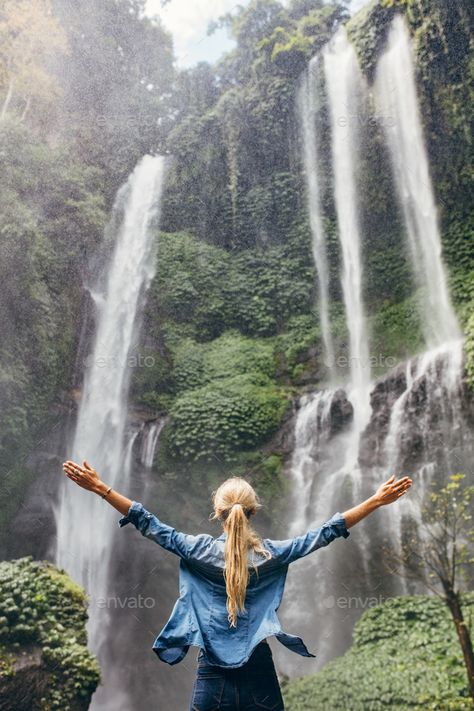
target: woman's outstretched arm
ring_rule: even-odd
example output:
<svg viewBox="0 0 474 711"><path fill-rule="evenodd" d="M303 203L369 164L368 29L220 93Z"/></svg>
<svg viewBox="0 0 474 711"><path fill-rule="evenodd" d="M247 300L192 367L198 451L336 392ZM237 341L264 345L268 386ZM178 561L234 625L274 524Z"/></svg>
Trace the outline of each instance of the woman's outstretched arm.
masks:
<svg viewBox="0 0 474 711"><path fill-rule="evenodd" d="M120 528L131 522L144 537L153 541L169 551L185 559L195 555L206 545L211 537L205 534L196 536L178 531L162 521L152 513L146 510L140 502L133 501L115 491L101 480L98 473L84 460L83 467L68 459L62 466L67 477L83 488L99 495L105 496L105 500L124 516L119 522Z"/></svg>
<svg viewBox="0 0 474 711"><path fill-rule="evenodd" d="M90 466L85 459L82 467L68 459L63 465L63 469L67 477L83 488L101 496L118 511L125 516L133 502L128 498L111 489L106 483L102 482L97 471ZM109 493L106 492L110 489Z"/></svg>
<svg viewBox="0 0 474 711"><path fill-rule="evenodd" d="M379 487L376 493L360 504L342 513L346 523L346 529L354 525L367 516L376 509L380 507L394 502L407 492L412 484L412 480L407 475L395 482L395 475L393 475Z"/></svg>

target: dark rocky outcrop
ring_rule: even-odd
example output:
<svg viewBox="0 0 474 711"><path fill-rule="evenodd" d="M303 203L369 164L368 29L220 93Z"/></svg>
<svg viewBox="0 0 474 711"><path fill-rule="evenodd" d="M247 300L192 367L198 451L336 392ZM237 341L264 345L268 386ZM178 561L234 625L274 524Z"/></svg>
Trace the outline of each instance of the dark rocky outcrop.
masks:
<svg viewBox="0 0 474 711"><path fill-rule="evenodd" d="M329 433L331 437L341 432L352 422L353 416L353 407L347 397L346 392L342 389L338 389L333 396L330 407L329 418Z"/></svg>
<svg viewBox="0 0 474 711"><path fill-rule="evenodd" d="M387 435L393 406L398 399L406 389L407 382L406 375L406 363L400 363L377 381L371 393L370 400L372 413L370 421L366 428L360 443L359 461L362 466L371 466L384 463L380 459L383 449L383 445Z"/></svg>
<svg viewBox="0 0 474 711"><path fill-rule="evenodd" d="M469 454L473 448L472 425L474 421L474 397L463 376L457 376L455 383L449 385L450 354L434 359L428 366L421 361L425 356L415 357L408 362L399 364L378 380L371 394L372 417L361 438L359 453L359 464L366 469L383 466L387 463L387 440L390 424L394 417L399 418L396 441L392 442L392 464L396 461L398 473L417 470L422 465L437 462L438 468L453 469L469 468ZM407 375L412 379L407 388ZM398 413L393 412L397 400ZM405 393L403 401L398 399Z"/></svg>

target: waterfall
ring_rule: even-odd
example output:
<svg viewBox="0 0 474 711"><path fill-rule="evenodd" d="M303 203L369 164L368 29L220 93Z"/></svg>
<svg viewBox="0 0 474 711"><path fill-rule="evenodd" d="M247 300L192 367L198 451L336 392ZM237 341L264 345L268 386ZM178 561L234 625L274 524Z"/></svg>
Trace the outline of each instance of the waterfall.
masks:
<svg viewBox="0 0 474 711"><path fill-rule="evenodd" d="M126 491L131 468L131 450L136 434L127 435L127 401L131 371L136 362L133 351L140 326L145 294L155 273L155 240L152 228L157 225L164 174L164 157L145 156L119 191L114 204L110 223L116 230L114 250L108 267L95 290L98 294L95 342L91 354L86 358L84 380L73 443L67 457L82 463L85 458L97 470L104 481L118 490ZM88 634L92 650L98 654L107 632L107 608L99 605L99 600L107 597L109 565L117 526L117 513L99 497L78 487L63 476L56 514L57 535L56 564L67 571L75 581L84 586L91 599L89 607Z"/></svg>
<svg viewBox="0 0 474 711"><path fill-rule="evenodd" d="M462 367L462 339L436 347L407 362L406 367L406 388L392 407L388 433L384 445L388 469L400 475L404 468L400 463L400 456L403 451L403 439L407 434L407 429L411 428L412 434L415 423L411 422L412 400L422 382L424 405L416 423L417 432L420 434L418 446L422 451L425 463L434 452L433 443L430 439L433 434L430 418L435 418L449 422L450 437L461 427L461 407L459 402L461 383L457 376Z"/></svg>
<svg viewBox="0 0 474 711"><path fill-rule="evenodd" d="M300 398L295 427L295 443L291 464L292 490L290 535L298 535L322 523L338 510L343 510L342 499L349 491L355 499L360 495L362 480L358 459L360 437L370 418L370 399L371 377L367 320L362 296L363 278L356 165L359 153L357 122L365 92L355 53L344 32L340 30L322 52L322 67L330 118L332 171L338 232L342 258L341 280L349 342L346 394L341 388L332 387ZM319 145L321 126L316 117L322 98L322 89L318 71L320 60L319 56L312 60L299 89L298 103L303 139L304 161L313 244L313 255L319 278L321 327L324 335L323 321L328 321L328 295L329 291L325 237L321 202ZM318 635L312 638L312 629L307 640L317 651L316 667L331 648L334 629L337 624L337 609L333 609L333 573L338 566L336 552L333 548L324 555L330 574L321 574L321 559L316 557L305 564L304 579L305 593L301 593L301 574L297 580L292 570L288 577L288 598L292 603L284 608L288 626L302 633L307 627L308 609L318 617ZM360 576L367 574L367 560L361 551L357 558ZM327 334L325 347L326 355L335 350ZM334 367L331 373L334 382Z"/></svg>
<svg viewBox="0 0 474 711"><path fill-rule="evenodd" d="M424 336L428 350L412 363L407 363L406 388L392 408L385 448L387 469L399 475L406 472L406 464L403 458L404 441L414 430L417 434L417 447L423 452L422 461L413 466L421 500L442 466L445 475L457 469L456 461L449 456L453 443L465 427L459 396L462 372L462 334L451 302L442 255L442 248L435 201L420 115L410 37L402 16L396 16L392 22L385 51L379 59L375 76L374 91L381 115L405 226L414 275L419 292ZM400 545L403 532L403 518L408 515L422 529L419 508L409 502L389 512L394 539ZM424 399L424 406L414 422L414 402L420 398L420 390Z"/></svg>
<svg viewBox="0 0 474 711"><path fill-rule="evenodd" d="M367 600L373 590L383 590L381 601L391 595L427 592L422 585L381 573L375 561L381 560L379 538L400 552L406 526L425 536L419 503L434 481L444 482L449 473L468 470L474 444L463 402L462 337L450 299L441 252L441 243L426 151L424 145L408 34L401 18L396 16L389 35L387 50L381 57L376 70L375 95L381 106L391 164L398 190L413 266L423 305L427 351L417 355L375 382L371 382L368 330L362 295L363 274L356 166L359 152L358 119L364 109L365 90L355 53L341 29L321 52L331 127L333 189L342 259L341 279L349 339L349 370L346 395L343 390L327 389L301 396L294 428L294 448L290 466L293 490L290 506L290 535L294 536L322 523L337 510L342 512L373 493L390 474L413 476L419 500L409 496L360 524L349 555L338 542L301 567L297 577L291 569L288 576L289 602L282 608L289 626L306 635L318 657L311 665L312 672L349 645L346 626L360 617L356 605ZM298 106L303 135L304 162L312 236L318 247L312 247L320 282L329 293L326 252L321 262L321 247L326 251L321 202L321 184L317 114L320 110L321 86L315 79L320 58L313 59L299 89ZM356 601L355 609L335 610L334 589L340 589L342 602ZM298 674L298 668L281 659L282 665ZM308 625L308 615L315 615L316 629ZM335 427L335 416L346 411L346 415Z"/></svg>
<svg viewBox="0 0 474 711"><path fill-rule="evenodd" d="M416 481L419 500L424 501L433 480L445 481L447 474L457 471L461 462L458 454L468 443L468 427L465 421L461 398L462 384L459 376L462 365L462 339L439 346L407 362L405 372L406 388L393 405L390 416L388 433L384 442L385 470L402 477L408 472ZM403 534L403 521L408 517L417 524L419 531L423 531L420 508L414 497L409 497L400 505L389 507L387 511L390 529L395 547L400 550ZM418 457L414 456L411 441L415 442ZM407 448L410 453L409 469L407 459ZM405 593L411 593L405 581Z"/></svg>
<svg viewBox="0 0 474 711"><path fill-rule="evenodd" d="M354 433L360 433L370 417L369 390L371 377L370 366L367 323L362 295L363 274L361 256L361 243L356 175L357 146L358 142L357 119L361 112L362 80L355 52L343 29L338 31L323 52L324 68L330 111L334 191L339 237L342 254L342 271L341 278L349 337L350 399L354 406ZM351 454L353 462L355 452Z"/></svg>
<svg viewBox="0 0 474 711"><path fill-rule="evenodd" d="M436 208L422 129L409 34L402 17L398 15L394 19L389 33L386 51L380 58L376 69L375 96L379 104L392 162L392 166L403 213L415 278L420 289L424 334L428 349L461 338L461 332L450 299L445 271L441 256L442 250Z"/></svg>
<svg viewBox="0 0 474 711"><path fill-rule="evenodd" d="M140 459L141 463L144 465L146 469L152 469L155 452L159 437L165 423L165 419L163 418L144 425L143 429Z"/></svg>
<svg viewBox="0 0 474 711"><path fill-rule="evenodd" d="M336 512L344 510L344 501L359 483L354 480L354 472L347 469L347 453L351 448L354 440L353 409L342 388L323 390L300 397L295 421L293 454L290 464L292 483L288 537L300 535L320 525ZM316 660L304 662L308 673L314 673L334 650L334 640L341 616L334 602L339 566L344 566L347 552L343 545L337 543L329 548L291 566L287 578L286 594L281 613L287 627L296 634L301 634L313 652L317 654ZM360 578L366 573L364 556L360 555L356 541L351 548L351 556L358 561ZM297 661L281 656L281 663L286 673L298 674L300 665ZM342 587L340 595L346 591Z"/></svg>
<svg viewBox="0 0 474 711"><path fill-rule="evenodd" d="M334 394L333 390L324 390L313 394L302 396L299 405L299 410L295 426L295 442L291 466L293 478L293 514L290 535L298 535L305 527L314 514L311 510L313 489L315 482L315 477L313 452L320 449L327 437L330 409Z"/></svg>
<svg viewBox="0 0 474 711"><path fill-rule="evenodd" d="M303 151L303 163L305 172L307 191L307 200L312 238L312 247L313 257L318 276L319 314L325 357L331 382L335 377L335 364L334 347L330 330L329 307L329 279L326 246L326 235L323 221L320 166L321 159L318 142L319 136L316 126L318 112L320 108L320 94L321 90L319 73L320 59L318 55L310 61L307 71L303 73L301 83L298 90L298 113Z"/></svg>

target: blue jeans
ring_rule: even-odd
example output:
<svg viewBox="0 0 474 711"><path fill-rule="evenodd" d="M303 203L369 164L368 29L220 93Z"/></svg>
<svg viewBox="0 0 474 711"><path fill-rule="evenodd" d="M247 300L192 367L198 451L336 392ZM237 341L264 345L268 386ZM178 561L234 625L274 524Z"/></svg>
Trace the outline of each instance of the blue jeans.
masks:
<svg viewBox="0 0 474 711"><path fill-rule="evenodd" d="M274 665L271 649L268 643L262 642L255 647L249 660L241 667L230 669L210 664L203 650L199 651L197 673L194 684L189 711L284 711L284 705L279 684Z"/></svg>

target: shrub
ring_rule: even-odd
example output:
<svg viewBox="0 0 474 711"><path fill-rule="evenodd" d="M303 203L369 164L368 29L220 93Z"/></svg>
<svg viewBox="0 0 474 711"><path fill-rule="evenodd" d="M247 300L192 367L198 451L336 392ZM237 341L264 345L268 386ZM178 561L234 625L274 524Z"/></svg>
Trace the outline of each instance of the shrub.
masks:
<svg viewBox="0 0 474 711"><path fill-rule="evenodd" d="M330 661L319 674L299 678L282 686L286 704L294 711L317 711L331 708L358 711L391 709L420 711L442 709L457 711L472 709L461 651L452 620L444 603L435 596L414 595L394 598L367 610L354 627L354 643L344 656ZM463 598L466 619L473 608L474 593L466 593Z"/></svg>
<svg viewBox="0 0 474 711"><path fill-rule="evenodd" d="M42 662L49 677L47 697L42 700L42 708L64 710L78 698L90 697L100 681L100 672L96 658L88 651L85 625L87 620L87 604L84 590L73 582L65 573L47 562L36 562L30 556L12 561L0 562L0 578L2 582L0 590L0 651L4 657L7 651L10 659L22 645L36 644L42 649ZM0 674L14 675L13 668L9 665L0 669Z"/></svg>
<svg viewBox="0 0 474 711"><path fill-rule="evenodd" d="M215 380L207 385L184 393L177 398L171 409L171 428L168 434L168 442L172 455L186 459L211 459L215 457L232 462L234 452L258 446L278 428L286 408L287 400L285 392L270 381L268 377L258 372Z"/></svg>
<svg viewBox="0 0 474 711"><path fill-rule="evenodd" d="M181 341L174 355L174 372L177 386L179 390L187 390L202 386L214 380L245 374L250 372L263 374L273 379L275 373L275 361L273 353L273 342L253 339L241 335L236 331L229 331L208 344L199 344L188 338Z"/></svg>

